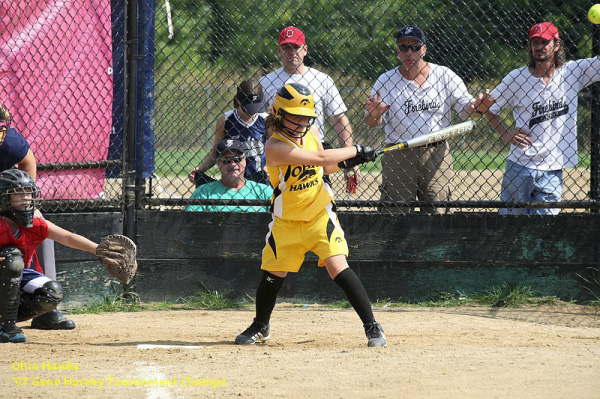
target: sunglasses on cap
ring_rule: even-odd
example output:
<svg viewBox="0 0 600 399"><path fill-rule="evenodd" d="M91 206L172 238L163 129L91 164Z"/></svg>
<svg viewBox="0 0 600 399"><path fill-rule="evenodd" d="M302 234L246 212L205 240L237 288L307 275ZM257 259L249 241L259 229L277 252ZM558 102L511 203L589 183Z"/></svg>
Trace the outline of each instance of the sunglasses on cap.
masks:
<svg viewBox="0 0 600 399"><path fill-rule="evenodd" d="M423 44L422 42L421 44L407 45L402 44L398 44L398 46L401 52L407 52L409 49L415 52L419 51L422 48Z"/></svg>
<svg viewBox="0 0 600 399"><path fill-rule="evenodd" d="M238 156L226 157L220 157L218 160L223 163L226 164L231 164L232 162L239 163L244 159L244 156L242 155L236 155Z"/></svg>

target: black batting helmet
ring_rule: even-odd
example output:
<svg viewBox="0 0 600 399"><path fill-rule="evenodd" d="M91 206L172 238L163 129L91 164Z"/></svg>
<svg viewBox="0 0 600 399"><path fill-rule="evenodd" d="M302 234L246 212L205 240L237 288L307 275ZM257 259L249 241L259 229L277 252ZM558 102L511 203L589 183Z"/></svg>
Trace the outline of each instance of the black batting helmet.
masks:
<svg viewBox="0 0 600 399"><path fill-rule="evenodd" d="M36 201L38 190L31 176L25 172L17 169L10 169L0 172L0 214L8 217L23 227L33 227L33 218L36 205ZM31 199L28 199L17 205L11 204L11 194L31 193Z"/></svg>

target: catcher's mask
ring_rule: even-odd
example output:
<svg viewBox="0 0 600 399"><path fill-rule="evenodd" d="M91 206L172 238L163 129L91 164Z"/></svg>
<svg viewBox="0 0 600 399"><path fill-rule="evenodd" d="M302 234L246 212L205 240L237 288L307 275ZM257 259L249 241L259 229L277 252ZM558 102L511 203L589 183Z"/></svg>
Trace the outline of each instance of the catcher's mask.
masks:
<svg viewBox="0 0 600 399"><path fill-rule="evenodd" d="M33 180L27 173L17 169L10 169L0 172L0 214L8 217L23 227L32 227L34 214L37 202L38 190Z"/></svg>
<svg viewBox="0 0 600 399"><path fill-rule="evenodd" d="M0 145L2 145L5 139L5 137L10 127L12 121L12 117L10 113L6 107L2 105L0 105Z"/></svg>
<svg viewBox="0 0 600 399"><path fill-rule="evenodd" d="M276 120L281 131L293 138L302 138L307 134L314 121L317 116L314 110L314 99L312 93L306 86L296 83L286 84L286 85L279 89L275 97L272 108L272 113ZM308 123L302 124L295 123L287 118L287 115L293 115L297 116L308 117ZM293 126L291 128L285 124Z"/></svg>

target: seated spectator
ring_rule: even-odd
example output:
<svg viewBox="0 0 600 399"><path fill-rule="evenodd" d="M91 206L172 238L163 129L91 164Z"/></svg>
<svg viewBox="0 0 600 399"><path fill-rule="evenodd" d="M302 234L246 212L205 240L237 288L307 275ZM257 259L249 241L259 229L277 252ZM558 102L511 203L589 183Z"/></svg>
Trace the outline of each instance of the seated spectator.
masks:
<svg viewBox="0 0 600 399"><path fill-rule="evenodd" d="M264 122L268 114L265 111L265 105L262 86L255 80L251 79L242 82L238 87L233 102L234 109L227 112L219 117L217 121L213 148L198 167L191 171L189 178L190 182L195 183L196 187L214 180L205 174L209 169L215 165L217 156L216 147L219 142L226 138L238 139L243 145L247 165L245 173L246 179L266 184L270 184L266 171L264 148L266 140L266 130Z"/></svg>
<svg viewBox="0 0 600 399"><path fill-rule="evenodd" d="M217 181L213 181L202 185L197 188L192 195L190 199L212 199L251 200L257 199L270 200L273 193L272 187L249 180L245 177L246 165L246 159L242 144L239 140L231 139L223 139L216 147L216 160L221 173L221 179ZM209 205L190 205L186 207L186 211L231 212L268 212L268 206Z"/></svg>

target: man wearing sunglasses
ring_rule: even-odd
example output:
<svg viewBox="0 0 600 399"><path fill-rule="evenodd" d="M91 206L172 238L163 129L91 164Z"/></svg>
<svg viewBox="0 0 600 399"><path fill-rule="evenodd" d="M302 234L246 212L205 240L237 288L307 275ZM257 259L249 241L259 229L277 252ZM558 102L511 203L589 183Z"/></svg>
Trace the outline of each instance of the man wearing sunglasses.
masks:
<svg viewBox="0 0 600 399"><path fill-rule="evenodd" d="M221 179L199 186L192 195L190 199L212 199L233 200L233 204L237 200L270 200L272 195L273 191L269 186L246 179L244 175L246 167L245 149L243 143L236 139L226 138L218 143L216 150L217 154L216 160L221 174ZM229 212L268 212L268 206L222 205L212 205L190 205L186 207L186 211Z"/></svg>
<svg viewBox="0 0 600 399"><path fill-rule="evenodd" d="M469 94L465 85L461 78L448 68L428 62L424 58L427 52L426 39L423 30L416 26L404 26L397 34L397 56L400 61L400 66L381 75L377 80L365 105L365 122L370 128L383 127L385 134L385 147L447 127L451 124L452 110L463 119L480 114L475 111L475 107L480 104L487 95L479 95L477 101ZM382 183L380 187L382 200L399 202L410 201L450 201L451 197L453 172L452 165L453 161L447 142L443 141L428 146L387 153L382 158ZM448 212L448 209L429 207L420 212L433 213ZM414 211L406 207L387 208L391 212L406 213Z"/></svg>

